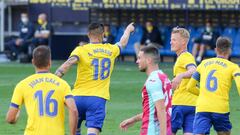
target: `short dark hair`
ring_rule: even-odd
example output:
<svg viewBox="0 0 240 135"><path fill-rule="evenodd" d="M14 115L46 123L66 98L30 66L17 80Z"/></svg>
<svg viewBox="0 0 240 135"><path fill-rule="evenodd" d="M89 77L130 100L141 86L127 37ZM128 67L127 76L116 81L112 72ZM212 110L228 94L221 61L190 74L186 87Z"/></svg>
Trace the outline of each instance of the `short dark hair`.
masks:
<svg viewBox="0 0 240 135"><path fill-rule="evenodd" d="M206 22L207 24L208 22L211 26L213 23L211 19L207 19Z"/></svg>
<svg viewBox="0 0 240 135"><path fill-rule="evenodd" d="M141 51L145 54L151 56L153 59L155 61L153 62L157 64L160 60L160 54L158 48L153 45L150 45L146 46L142 48L141 48L140 52Z"/></svg>
<svg viewBox="0 0 240 135"><path fill-rule="evenodd" d="M23 15L23 14L28 16L28 13L26 12L22 12L21 15Z"/></svg>
<svg viewBox="0 0 240 135"><path fill-rule="evenodd" d="M231 46L232 42L230 38L226 37L219 37L216 42L216 47L218 50L219 51L221 52L219 53L227 53L230 48L231 50Z"/></svg>
<svg viewBox="0 0 240 135"><path fill-rule="evenodd" d="M145 23L149 22L149 23L153 24L153 19L147 19Z"/></svg>
<svg viewBox="0 0 240 135"><path fill-rule="evenodd" d="M106 27L110 27L110 24L106 23L103 25Z"/></svg>
<svg viewBox="0 0 240 135"><path fill-rule="evenodd" d="M46 68L49 64L50 59L51 61L51 52L49 47L42 45L34 49L33 54L34 65L38 68Z"/></svg>
<svg viewBox="0 0 240 135"><path fill-rule="evenodd" d="M104 28L103 24L97 23L92 23L90 24L89 24L88 28L88 32L93 35L99 35L103 33L104 32Z"/></svg>

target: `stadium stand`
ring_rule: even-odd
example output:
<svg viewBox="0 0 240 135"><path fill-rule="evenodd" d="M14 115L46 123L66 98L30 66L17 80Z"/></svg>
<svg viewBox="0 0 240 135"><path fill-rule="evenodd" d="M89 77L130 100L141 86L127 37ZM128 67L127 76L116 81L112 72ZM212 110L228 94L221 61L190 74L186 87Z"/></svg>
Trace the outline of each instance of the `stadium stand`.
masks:
<svg viewBox="0 0 240 135"><path fill-rule="evenodd" d="M232 49L233 49L232 56L233 57L240 57L240 39L239 41L240 37L240 28L239 28L235 37Z"/></svg>
<svg viewBox="0 0 240 135"><path fill-rule="evenodd" d="M157 24L159 29L162 34L161 37L164 43L164 48L161 48L160 51L162 58L165 56L175 57L176 55L170 51L170 35L172 27L181 26L189 29L191 37L189 42L188 49L191 53L193 45L192 40L204 31L204 26L205 20L211 18L213 22L213 25L220 34L221 35L230 37L233 41L233 49L232 57L240 57L238 53L240 44L238 38L240 35L238 30L240 17L238 11L234 11L228 10L223 12L219 11L207 10L202 9L200 10L185 10L181 9L167 10L163 9L159 10L153 9L131 9L130 7L125 9L121 8L116 9L112 8L94 8L73 10L69 8L64 7L64 2L56 2L60 5L49 4L48 2L42 3L38 3L39 0L35 0L29 3L25 2L28 0L20 0L19 5L13 0L8 0L13 2L8 2L5 11L5 38L17 35L16 31L17 31L16 27L17 19L20 13L26 11L31 15L30 19L36 23L37 15L43 11L50 16L49 20L50 20L54 29L54 33L52 36L51 44L53 59L66 59L73 48L75 48L78 44L80 40L85 40L87 32L87 25L91 22L99 22L111 24L111 31L117 42L123 32L124 23L125 24L132 21L139 25L134 33L133 33L125 50L122 51L122 56L134 56L134 45L133 43L140 40L143 33L142 26L146 20L150 19ZM215 51L207 50L204 56L207 57L215 56ZM68 17L63 19L62 16ZM67 15L71 13L71 17Z"/></svg>
<svg viewBox="0 0 240 135"><path fill-rule="evenodd" d="M219 32L221 36L225 36L229 37L234 41L232 42L233 48L232 57L239 57L240 55L239 53L240 49L240 41L238 40L240 37L240 29L236 30L236 28L228 27L226 27L222 32L222 28L221 27L218 27L215 29ZM171 48L170 44L170 40L171 28L167 26L160 26L159 29L161 33L163 33L161 38L163 39L164 44L164 48L161 48L160 51L161 56L171 56L175 57L176 55L169 49ZM129 42L125 50L122 51L122 55L127 55L134 56L134 49L133 45L136 41L140 41L142 34L142 27L140 26L138 26L136 30L132 36L129 40ZM193 45L193 39L199 36L204 31L204 27L196 27L188 26L188 30L190 31L190 39L188 47L188 50L191 52ZM124 26L121 26L118 31L116 35L116 41L119 41L120 37L123 33ZM214 50L207 50L204 56L207 57L211 57L215 56L215 54Z"/></svg>

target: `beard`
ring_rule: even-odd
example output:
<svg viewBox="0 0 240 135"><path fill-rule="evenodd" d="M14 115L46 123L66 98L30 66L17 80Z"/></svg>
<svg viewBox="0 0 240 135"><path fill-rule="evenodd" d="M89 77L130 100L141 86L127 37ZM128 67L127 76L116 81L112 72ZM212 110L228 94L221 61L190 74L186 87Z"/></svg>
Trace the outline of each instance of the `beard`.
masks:
<svg viewBox="0 0 240 135"><path fill-rule="evenodd" d="M146 72L146 68L143 68L138 70L140 70L140 72Z"/></svg>

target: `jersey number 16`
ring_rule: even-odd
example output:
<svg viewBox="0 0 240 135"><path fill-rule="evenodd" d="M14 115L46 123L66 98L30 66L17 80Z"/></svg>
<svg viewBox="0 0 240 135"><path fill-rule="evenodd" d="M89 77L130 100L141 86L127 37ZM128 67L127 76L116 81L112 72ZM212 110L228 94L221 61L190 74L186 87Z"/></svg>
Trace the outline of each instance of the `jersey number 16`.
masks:
<svg viewBox="0 0 240 135"><path fill-rule="evenodd" d="M44 113L48 115L49 116L53 117L57 115L58 109L58 103L56 99L51 98L54 92L54 90L49 91L46 96L47 97L43 97L43 92L42 90L38 90L38 92L37 90L34 96L38 101L39 114L40 116L44 116ZM51 109L51 104L52 106L53 109ZM44 100L46 101L43 101Z"/></svg>

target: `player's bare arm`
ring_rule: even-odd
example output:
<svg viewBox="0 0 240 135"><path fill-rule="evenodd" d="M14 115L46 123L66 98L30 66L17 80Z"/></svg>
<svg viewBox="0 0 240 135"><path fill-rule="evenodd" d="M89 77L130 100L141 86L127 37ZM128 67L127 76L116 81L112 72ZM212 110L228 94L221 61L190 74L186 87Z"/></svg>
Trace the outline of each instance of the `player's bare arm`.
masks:
<svg viewBox="0 0 240 135"><path fill-rule="evenodd" d="M9 124L15 124L17 122L20 112L21 111L17 108L10 107L7 113L6 120Z"/></svg>
<svg viewBox="0 0 240 135"><path fill-rule="evenodd" d="M67 107L69 111L69 123L70 131L70 135L74 135L76 134L77 126L78 119L78 115L77 106L76 108L75 102L73 98L68 98L67 100L66 98L65 104Z"/></svg>
<svg viewBox="0 0 240 135"><path fill-rule="evenodd" d="M55 74L60 77L63 77L64 74L68 72L67 71L71 68L70 67L78 62L78 58L76 57L70 57L67 61L62 64L56 71Z"/></svg>
<svg viewBox="0 0 240 135"><path fill-rule="evenodd" d="M189 66L187 69L187 71L176 76L172 81L172 86L173 90L177 89L179 85L180 84L182 79L185 78L190 78L195 71L196 71L196 67L194 66Z"/></svg>
<svg viewBox="0 0 240 135"><path fill-rule="evenodd" d="M126 44L127 45L131 32L133 32L135 28L134 27L134 23L130 23L126 28L123 35L120 40L119 42L122 48L125 48Z"/></svg>
<svg viewBox="0 0 240 135"><path fill-rule="evenodd" d="M160 99L162 100L159 100L155 102L155 106L157 111L157 117L160 124L160 135L166 135L167 131L167 123L166 112L165 103L164 99Z"/></svg>
<svg viewBox="0 0 240 135"><path fill-rule="evenodd" d="M142 120L142 113L137 115L136 115L132 117L121 122L119 126L121 130L122 129L123 131L127 131L128 128L132 126L137 122Z"/></svg>

